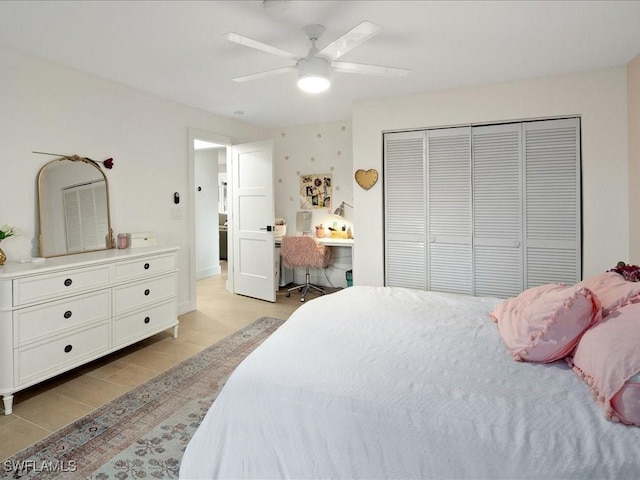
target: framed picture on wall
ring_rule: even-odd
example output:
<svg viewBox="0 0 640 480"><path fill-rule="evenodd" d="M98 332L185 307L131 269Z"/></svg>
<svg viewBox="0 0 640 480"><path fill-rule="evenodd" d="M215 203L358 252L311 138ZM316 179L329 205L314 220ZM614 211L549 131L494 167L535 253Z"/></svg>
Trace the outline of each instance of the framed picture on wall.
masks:
<svg viewBox="0 0 640 480"><path fill-rule="evenodd" d="M331 208L332 186L332 178L331 174L303 174L299 176L301 180L300 195L300 209L310 209Z"/></svg>

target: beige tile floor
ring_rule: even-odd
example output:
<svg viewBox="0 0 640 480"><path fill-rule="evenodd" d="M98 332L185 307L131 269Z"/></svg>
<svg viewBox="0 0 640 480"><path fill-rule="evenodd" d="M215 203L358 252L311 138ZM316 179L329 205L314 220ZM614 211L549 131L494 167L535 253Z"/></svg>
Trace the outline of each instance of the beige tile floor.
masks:
<svg viewBox="0 0 640 480"><path fill-rule="evenodd" d="M6 415L0 406L0 461L5 459L149 379L262 316L270 316L285 319L301 304L298 294L286 297L284 288L278 292L276 303L272 303L228 293L225 288L226 272L221 275L211 277L197 282L197 310L180 316L179 337L174 340L170 332L164 332L91 363L15 394L12 415Z"/></svg>

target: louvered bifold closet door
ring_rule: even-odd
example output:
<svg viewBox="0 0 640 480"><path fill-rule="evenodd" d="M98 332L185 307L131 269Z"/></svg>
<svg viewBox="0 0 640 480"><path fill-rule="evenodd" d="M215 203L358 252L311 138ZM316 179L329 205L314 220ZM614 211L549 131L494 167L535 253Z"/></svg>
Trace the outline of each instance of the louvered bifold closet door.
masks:
<svg viewBox="0 0 640 480"><path fill-rule="evenodd" d="M472 128L473 184L473 250L475 295L508 298L521 293L523 284L521 164L521 128L520 123L477 127Z"/></svg>
<svg viewBox="0 0 640 480"><path fill-rule="evenodd" d="M524 124L525 189L525 284L527 288L547 283L558 282L573 284L581 279L581 227L580 142L579 119L564 119L528 123Z"/></svg>
<svg viewBox="0 0 640 480"><path fill-rule="evenodd" d="M471 127L461 127L427 131L427 191L428 259L429 268L428 285L429 290L473 294L472 276L472 260L471 241L472 237L471 208Z"/></svg>
<svg viewBox="0 0 640 480"><path fill-rule="evenodd" d="M390 286L397 286L420 289L427 289L426 216L425 168L425 157L424 132L407 132L384 134L385 258L385 285Z"/></svg>

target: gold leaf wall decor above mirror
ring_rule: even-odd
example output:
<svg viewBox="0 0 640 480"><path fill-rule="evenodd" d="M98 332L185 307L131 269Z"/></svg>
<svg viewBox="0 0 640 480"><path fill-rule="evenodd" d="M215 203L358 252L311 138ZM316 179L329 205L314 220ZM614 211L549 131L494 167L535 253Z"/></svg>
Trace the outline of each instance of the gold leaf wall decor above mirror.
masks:
<svg viewBox="0 0 640 480"><path fill-rule="evenodd" d="M359 186L366 190L370 189L377 182L378 178L378 172L374 169L364 170L359 168L355 173L355 179Z"/></svg>
<svg viewBox="0 0 640 480"><path fill-rule="evenodd" d="M113 248L110 218L108 180L97 162L88 158L73 155L66 156L50 161L41 168L38 175L39 239L39 255L43 257L52 257ZM113 159L109 159L102 163L107 168L113 167Z"/></svg>

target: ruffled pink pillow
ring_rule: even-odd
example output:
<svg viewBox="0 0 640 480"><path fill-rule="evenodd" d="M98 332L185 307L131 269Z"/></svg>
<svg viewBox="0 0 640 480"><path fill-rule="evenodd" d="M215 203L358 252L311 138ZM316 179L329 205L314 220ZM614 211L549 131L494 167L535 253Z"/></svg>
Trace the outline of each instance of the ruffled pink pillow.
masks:
<svg viewBox="0 0 640 480"><path fill-rule="evenodd" d="M640 382L627 381L611 400L612 409L621 421L626 424L640 426Z"/></svg>
<svg viewBox="0 0 640 480"><path fill-rule="evenodd" d="M595 398L602 406L607 417L612 420L640 426L640 385L636 375L640 370L640 302L620 308L584 334L579 342L572 359L567 359L575 372L580 375L591 388Z"/></svg>
<svg viewBox="0 0 640 480"><path fill-rule="evenodd" d="M621 307L630 303L635 303L640 301L640 282L632 282L625 280L623 276L615 272L606 272L588 278L575 285L577 286L587 288L591 290L598 298L602 305L604 317Z"/></svg>
<svg viewBox="0 0 640 480"><path fill-rule="evenodd" d="M516 297L508 299L499 304L492 314L492 318L498 322L499 332L515 360L534 362L552 362L565 357L574 349L583 332L601 320L601 306L599 300L589 289L575 286L568 287L562 284L547 284L526 290Z"/></svg>

